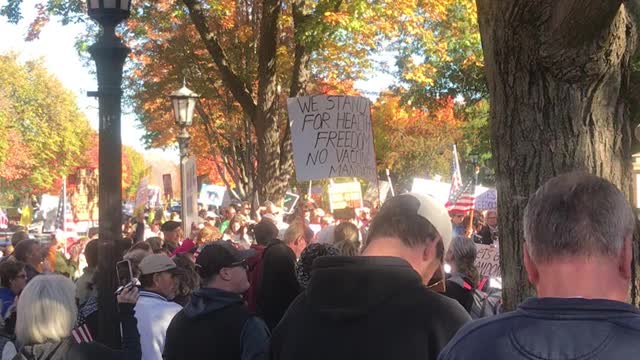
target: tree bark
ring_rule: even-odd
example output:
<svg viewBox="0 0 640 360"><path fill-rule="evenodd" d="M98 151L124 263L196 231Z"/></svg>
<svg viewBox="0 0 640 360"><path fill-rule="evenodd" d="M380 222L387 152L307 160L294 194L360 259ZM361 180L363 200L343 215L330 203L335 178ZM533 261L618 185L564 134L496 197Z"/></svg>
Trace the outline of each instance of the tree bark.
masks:
<svg viewBox="0 0 640 360"><path fill-rule="evenodd" d="M522 215L529 196L550 177L572 170L582 170L607 178L625 192L629 192L631 181L631 136L624 94L628 90L629 60L636 47L636 24L620 0L535 0L476 0L491 102L491 133L496 163L500 236L500 250L504 301L506 309L512 309L526 297L533 294L523 267L523 246Z"/></svg>
<svg viewBox="0 0 640 360"><path fill-rule="evenodd" d="M278 23L282 6L281 0L263 0L258 45L258 90L257 103L253 98L250 87L237 76L230 67L226 56L215 34L210 29L206 21L206 16L200 0L183 0L189 11L190 16L209 53L221 74L222 79L251 122L256 131L258 171L255 177L260 199L273 201L279 203L284 197L292 171L290 136L285 126L284 131L278 120L276 91L277 83L277 58L276 54L278 39Z"/></svg>
<svg viewBox="0 0 640 360"><path fill-rule="evenodd" d="M277 114L277 58L276 54L278 35L278 22L282 5L281 0L263 0L263 8L261 20L258 50L258 103L255 121L255 126L258 145L258 188L259 196L262 201L269 200L279 203L284 197L287 187L291 169L283 168L282 156L291 156L281 153L282 147L280 129ZM287 133L281 135L286 139Z"/></svg>

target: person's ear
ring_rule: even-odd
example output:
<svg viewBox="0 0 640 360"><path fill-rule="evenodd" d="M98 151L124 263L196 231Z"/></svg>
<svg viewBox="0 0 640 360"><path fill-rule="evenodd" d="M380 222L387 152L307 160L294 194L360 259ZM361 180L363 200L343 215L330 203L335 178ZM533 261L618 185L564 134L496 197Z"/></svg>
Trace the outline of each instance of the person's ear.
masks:
<svg viewBox="0 0 640 360"><path fill-rule="evenodd" d="M424 248L422 252L422 260L426 262L431 262L437 260L441 260L437 258L437 245L439 241L427 241Z"/></svg>
<svg viewBox="0 0 640 360"><path fill-rule="evenodd" d="M631 233L624 238L622 249L620 253L619 260L619 271L622 276L625 280L631 280L632 275L631 266L633 255L633 237Z"/></svg>
<svg viewBox="0 0 640 360"><path fill-rule="evenodd" d="M230 268L222 268L219 273L220 278L221 278L226 281L230 281L232 278L232 276L230 272Z"/></svg>
<svg viewBox="0 0 640 360"><path fill-rule="evenodd" d="M156 273L154 274L153 275L153 284L156 286L158 286L159 280L160 275L161 277L161 273Z"/></svg>
<svg viewBox="0 0 640 360"><path fill-rule="evenodd" d="M539 272L536 265L531 258L528 247L526 241L523 244L523 260L524 264L528 277L529 282L535 287L539 280Z"/></svg>

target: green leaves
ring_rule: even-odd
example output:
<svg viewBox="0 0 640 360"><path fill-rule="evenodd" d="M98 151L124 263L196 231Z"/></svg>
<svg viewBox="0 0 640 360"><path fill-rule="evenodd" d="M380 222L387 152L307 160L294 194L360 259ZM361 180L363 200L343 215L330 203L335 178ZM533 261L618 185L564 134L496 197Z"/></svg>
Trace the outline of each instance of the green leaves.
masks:
<svg viewBox="0 0 640 360"><path fill-rule="evenodd" d="M7 0L6 4L0 8L0 15L5 16L10 23L17 24L22 18L22 14L21 10L22 0Z"/></svg>
<svg viewBox="0 0 640 360"><path fill-rule="evenodd" d="M50 189L58 179L67 174L71 169L79 164L85 151L91 131L87 120L77 107L75 98L60 82L47 72L42 62L38 60L20 63L15 54L0 55L0 117L5 129L10 129L0 134L0 179L3 183L2 191L9 191L15 194L44 192Z"/></svg>

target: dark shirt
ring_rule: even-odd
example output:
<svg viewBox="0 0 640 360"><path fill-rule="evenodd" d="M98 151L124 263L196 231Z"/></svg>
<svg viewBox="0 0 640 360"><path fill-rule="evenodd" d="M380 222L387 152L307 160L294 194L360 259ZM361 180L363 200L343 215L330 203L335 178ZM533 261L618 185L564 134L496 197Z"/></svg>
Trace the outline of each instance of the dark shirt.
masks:
<svg viewBox="0 0 640 360"><path fill-rule="evenodd" d="M265 360L268 356L269 332L264 322L250 313L244 303L240 295L213 288L201 288L194 292L189 302L172 320L167 330L163 359L167 360L192 359L242 360Z"/></svg>
<svg viewBox="0 0 640 360"><path fill-rule="evenodd" d="M297 279L296 272L296 257L292 250L285 244L281 240L269 245L264 251L262 257L262 272L258 287L257 296L257 313L266 323L270 330L274 329L281 319L289 306L300 292L300 286Z"/></svg>
<svg viewBox="0 0 640 360"><path fill-rule="evenodd" d="M27 283L31 281L34 277L40 274L40 272L38 272L36 268L29 264L25 264L25 270L27 277Z"/></svg>
<svg viewBox="0 0 640 360"><path fill-rule="evenodd" d="M493 360L512 359L533 359L537 360L556 359L598 359L617 360L638 358L640 351L640 311L632 305L616 301L573 298L531 298L522 303L516 311L472 322L461 329L440 355L439 360L464 359L489 359Z"/></svg>
<svg viewBox="0 0 640 360"><path fill-rule="evenodd" d="M314 260L312 277L306 290L295 300L274 332L272 339L271 355L273 360L352 360L356 359L379 360L387 359L418 360L435 360L438 354L463 324L470 320L469 314L455 301L426 288L420 276L405 260L395 257L358 257L328 256Z"/></svg>
<svg viewBox="0 0 640 360"><path fill-rule="evenodd" d="M448 276L446 282L446 289L444 295L457 301L464 307L466 311L470 313L474 301L473 296L474 291L473 282L459 274L453 274Z"/></svg>

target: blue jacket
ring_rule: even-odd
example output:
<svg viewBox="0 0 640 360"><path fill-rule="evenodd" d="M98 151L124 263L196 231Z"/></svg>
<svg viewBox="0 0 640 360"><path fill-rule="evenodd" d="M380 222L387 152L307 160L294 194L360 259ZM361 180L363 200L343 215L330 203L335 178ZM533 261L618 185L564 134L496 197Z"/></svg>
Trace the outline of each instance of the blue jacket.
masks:
<svg viewBox="0 0 640 360"><path fill-rule="evenodd" d="M0 288L0 301L2 302L2 306L0 312L0 314L4 319L6 315L8 310L11 306L13 303L15 298L15 294L8 288Z"/></svg>
<svg viewBox="0 0 640 360"><path fill-rule="evenodd" d="M609 360L628 359L637 359L640 355L640 311L632 305L620 302L605 300L593 300L577 298L531 298L522 303L516 311L494 317L472 322L463 327L441 353L438 359L442 360L463 359L489 359L493 360L512 359L544 360L549 359L605 359Z"/></svg>

